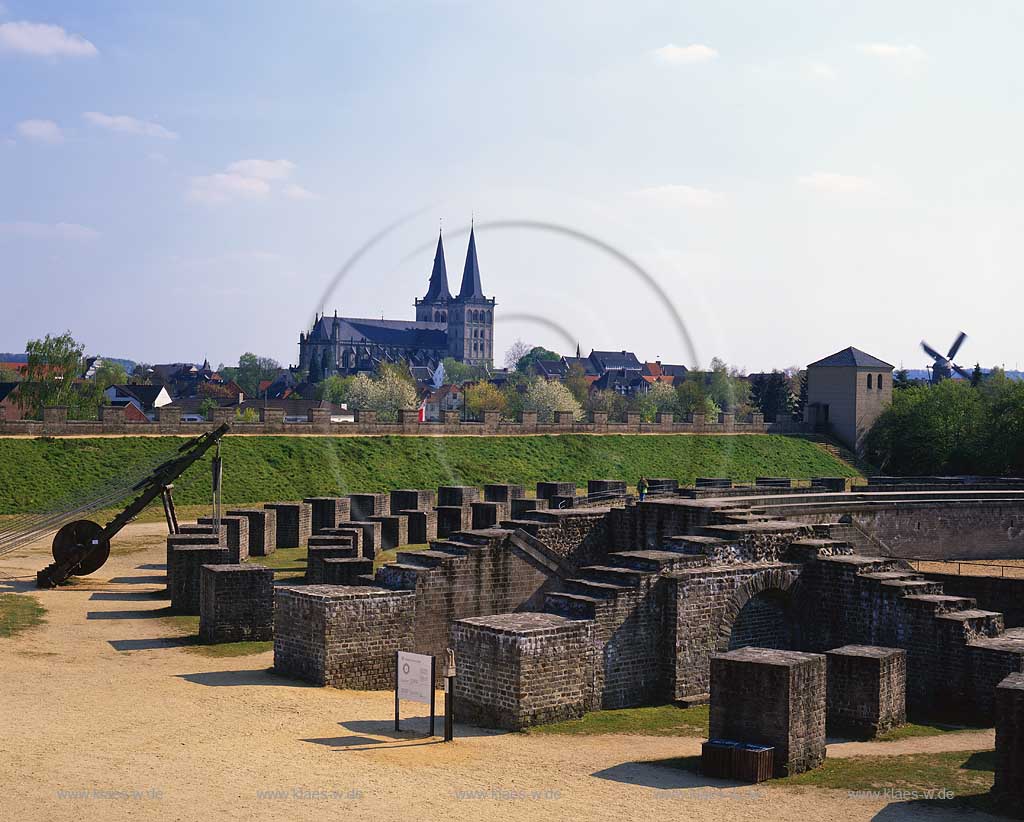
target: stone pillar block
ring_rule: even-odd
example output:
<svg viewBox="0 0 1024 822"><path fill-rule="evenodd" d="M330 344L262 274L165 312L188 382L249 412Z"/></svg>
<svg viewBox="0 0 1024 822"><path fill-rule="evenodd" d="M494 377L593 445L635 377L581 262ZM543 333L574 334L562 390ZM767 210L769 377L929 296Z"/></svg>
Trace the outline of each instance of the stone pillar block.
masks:
<svg viewBox="0 0 1024 822"><path fill-rule="evenodd" d="M157 409L156 410L158 428L160 433L177 433L181 423L181 409L176 407L164 406Z"/></svg>
<svg viewBox="0 0 1024 822"><path fill-rule="evenodd" d="M432 510L436 503L436 491L432 489L400 489L390 491L390 511L403 512L416 510L423 511Z"/></svg>
<svg viewBox="0 0 1024 822"><path fill-rule="evenodd" d="M171 553L171 583L170 596L172 609L180 614L199 615L201 599L201 578L202 566L209 564L220 565L228 563L229 553L226 547L211 545L184 545L175 545Z"/></svg>
<svg viewBox="0 0 1024 822"><path fill-rule="evenodd" d="M367 584L367 581L360 578L373 577L373 560L362 558L325 558L322 567L323 584L332 585L349 586Z"/></svg>
<svg viewBox="0 0 1024 822"><path fill-rule="evenodd" d="M373 520L363 521L353 521L345 527L352 528L357 528L361 530L361 557L373 559L382 549L382 522Z"/></svg>
<svg viewBox="0 0 1024 822"><path fill-rule="evenodd" d="M166 591L168 596L172 594L174 568L173 553L179 546L196 546L217 547L221 546L221 537L206 529L192 533L169 534L166 540Z"/></svg>
<svg viewBox="0 0 1024 822"><path fill-rule="evenodd" d="M594 425L595 432L607 432L608 424L608 412L596 412L592 412L592 421Z"/></svg>
<svg viewBox="0 0 1024 822"><path fill-rule="evenodd" d="M339 558L357 558L357 550L350 544L329 546L323 545L310 545L307 554L307 565L305 580L307 584L320 584L325 582L323 564L325 560Z"/></svg>
<svg viewBox="0 0 1024 822"><path fill-rule="evenodd" d="M1018 812L1024 805L1024 673L1012 673L1000 682L995 691L996 756L994 794L1010 808L1015 808Z"/></svg>
<svg viewBox="0 0 1024 822"><path fill-rule="evenodd" d="M408 544L426 544L437 538L437 512L433 510L405 510L397 512L407 517L408 521Z"/></svg>
<svg viewBox="0 0 1024 822"><path fill-rule="evenodd" d="M302 500L310 506L311 518L311 534L316 535L329 528L334 528L350 519L350 500L346 497L313 497Z"/></svg>
<svg viewBox="0 0 1024 822"><path fill-rule="evenodd" d="M104 433L123 433L124 431L126 412L124 406L103 405L99 407L99 419Z"/></svg>
<svg viewBox="0 0 1024 822"><path fill-rule="evenodd" d="M525 489L522 485L502 484L488 484L484 486L484 501L489 502L499 502L508 504L513 499L521 498L525 497Z"/></svg>
<svg viewBox="0 0 1024 822"><path fill-rule="evenodd" d="M538 424L538 414L534 411L522 411L520 421L522 433L527 434L536 433Z"/></svg>
<svg viewBox="0 0 1024 822"><path fill-rule="evenodd" d="M309 412L309 421L312 425L313 431L317 433L329 433L331 422L331 410L326 408L311 408Z"/></svg>
<svg viewBox="0 0 1024 822"><path fill-rule="evenodd" d="M262 408L260 411L260 422L263 423L265 432L284 432L284 409L278 408Z"/></svg>
<svg viewBox="0 0 1024 822"><path fill-rule="evenodd" d="M752 413L751 423L752 427L757 430L763 430L765 426L763 414L759 413Z"/></svg>
<svg viewBox="0 0 1024 822"><path fill-rule="evenodd" d="M540 510L545 510L548 506L548 501L543 499L527 498L519 498L510 500L511 514L511 519L520 519L525 514L531 511Z"/></svg>
<svg viewBox="0 0 1024 822"><path fill-rule="evenodd" d="M504 503L483 501L471 503L471 527L475 530L495 527L503 520L508 519L509 513L509 506Z"/></svg>
<svg viewBox="0 0 1024 822"><path fill-rule="evenodd" d="M58 406L56 407L48 407L43 409L43 435L62 435L67 433L68 415L68 408L64 406Z"/></svg>
<svg viewBox="0 0 1024 822"><path fill-rule="evenodd" d="M633 412L626 412L626 421L625 423L627 430L634 431L639 431L641 424L641 417L639 413Z"/></svg>
<svg viewBox="0 0 1024 822"><path fill-rule="evenodd" d="M906 723L906 650L869 646L848 645L827 652L827 733L832 736L847 736L864 739L872 738Z"/></svg>
<svg viewBox="0 0 1024 822"><path fill-rule="evenodd" d="M825 758L826 720L826 659L823 655L748 647L712 656L710 676L710 739L773 746L775 776L793 775L820 766Z"/></svg>
<svg viewBox="0 0 1024 822"><path fill-rule="evenodd" d="M414 434L418 432L419 428L419 411L416 409L403 409L398 411L399 422L402 427L403 433Z"/></svg>
<svg viewBox="0 0 1024 822"><path fill-rule="evenodd" d="M452 626L452 642L459 674L454 681L456 720L485 727L518 730L533 725L578 718L586 711L593 682L591 642L592 622L544 613L514 613L458 620Z"/></svg>
<svg viewBox="0 0 1024 822"><path fill-rule="evenodd" d="M497 433L500 422L500 412L491 410L483 412L483 429L485 433Z"/></svg>
<svg viewBox="0 0 1024 822"><path fill-rule="evenodd" d="M735 430L735 415L731 413L722 413L720 416L720 422L724 431L730 432Z"/></svg>
<svg viewBox="0 0 1024 822"><path fill-rule="evenodd" d="M311 506L303 502L280 502L264 504L264 509L276 511L276 548L294 548L304 546L312 533L311 520Z"/></svg>
<svg viewBox="0 0 1024 822"><path fill-rule="evenodd" d="M574 482L538 482L536 485L536 498L546 500L556 496L574 496L576 492L576 486Z"/></svg>
<svg viewBox="0 0 1024 822"><path fill-rule="evenodd" d="M228 516L245 517L248 521L249 552L251 556L266 556L276 551L277 526L276 522L277 512L271 508L259 508L257 509L233 509L226 512Z"/></svg>
<svg viewBox="0 0 1024 822"><path fill-rule="evenodd" d="M660 412L656 414L656 422L660 429L664 431L671 431L673 427L674 415L671 413L664 413Z"/></svg>
<svg viewBox="0 0 1024 822"><path fill-rule="evenodd" d="M414 596L412 591L392 591L370 586L311 585L307 586L280 586L275 589L274 625L274 671L279 674L294 677L320 685L361 690L386 690L394 687L395 652L401 650L412 651Z"/></svg>
<svg viewBox="0 0 1024 822"><path fill-rule="evenodd" d="M437 519L437 538L445 538L458 531L466 530L469 526L471 519L471 513L470 508L461 506L442 506L436 507Z"/></svg>
<svg viewBox="0 0 1024 822"><path fill-rule="evenodd" d="M243 562L249 557L249 520L244 517L221 516L221 542L229 549L229 562L235 564ZM197 520L198 524L212 529L213 519L209 517L204 517Z"/></svg>
<svg viewBox="0 0 1024 822"><path fill-rule="evenodd" d="M391 550L409 544L408 531L408 519L405 515L397 514L373 517L368 521L380 523L380 544L381 550Z"/></svg>
<svg viewBox="0 0 1024 822"><path fill-rule="evenodd" d="M201 566L200 595L200 637L203 642L214 643L244 641L268 641L272 639L274 573L272 569L249 563L243 564L209 564Z"/></svg>
<svg viewBox="0 0 1024 822"><path fill-rule="evenodd" d="M226 422L230 423L235 421L236 417L236 408L231 406L219 406L212 409L211 414L211 422L218 426Z"/></svg>
<svg viewBox="0 0 1024 822"><path fill-rule="evenodd" d="M473 486L442 486L438 488L437 501L438 506L451 506L468 507L471 503L480 499L480 489Z"/></svg>
<svg viewBox="0 0 1024 822"><path fill-rule="evenodd" d="M371 517L387 515L389 511L390 499L388 494L378 493L370 493L368 494L351 494L348 498L350 502L350 516L353 521L368 521Z"/></svg>
<svg viewBox="0 0 1024 822"><path fill-rule="evenodd" d="M559 430L566 430L571 431L574 424L574 414L570 411L557 411L555 414L555 424Z"/></svg>

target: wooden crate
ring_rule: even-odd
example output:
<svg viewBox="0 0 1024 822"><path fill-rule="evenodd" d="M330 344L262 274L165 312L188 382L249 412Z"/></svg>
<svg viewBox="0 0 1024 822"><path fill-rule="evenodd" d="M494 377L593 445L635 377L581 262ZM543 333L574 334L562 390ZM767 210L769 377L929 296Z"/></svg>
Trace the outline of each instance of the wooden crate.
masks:
<svg viewBox="0 0 1024 822"><path fill-rule="evenodd" d="M772 778L774 762L774 747L742 743L731 740L713 739L702 743L701 773L711 777L730 779L751 783L757 783Z"/></svg>

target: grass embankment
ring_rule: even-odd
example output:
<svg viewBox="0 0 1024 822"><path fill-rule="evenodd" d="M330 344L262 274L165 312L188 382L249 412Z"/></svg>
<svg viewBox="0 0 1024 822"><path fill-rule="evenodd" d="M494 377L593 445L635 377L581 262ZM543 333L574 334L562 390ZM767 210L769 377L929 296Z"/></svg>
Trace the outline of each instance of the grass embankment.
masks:
<svg viewBox="0 0 1024 822"><path fill-rule="evenodd" d="M542 480L574 481L581 487L593 478L619 478L633 485L641 475L674 478L688 483L698 476L718 476L750 481L757 476L857 476L856 469L807 439L777 435L562 435L523 437L227 437L221 445L224 462L223 496L228 505L336 494L456 484L481 485L488 482L507 482L530 485ZM51 439L0 438L0 515L49 510L84 499L113 478L136 479L163 459L173 456L184 440L170 437ZM209 454L175 482L175 501L181 505L202 505L210 499Z"/></svg>
<svg viewBox="0 0 1024 822"><path fill-rule="evenodd" d="M189 640L184 646L185 650L209 657L235 657L256 654L273 650L273 641L246 641L211 644L203 643L198 636L200 616L174 614L168 607L165 613L159 618L166 624L172 627Z"/></svg>
<svg viewBox="0 0 1024 822"><path fill-rule="evenodd" d="M16 634L34 627L44 622L45 608L31 595L6 593L0 595L0 637L10 637Z"/></svg>

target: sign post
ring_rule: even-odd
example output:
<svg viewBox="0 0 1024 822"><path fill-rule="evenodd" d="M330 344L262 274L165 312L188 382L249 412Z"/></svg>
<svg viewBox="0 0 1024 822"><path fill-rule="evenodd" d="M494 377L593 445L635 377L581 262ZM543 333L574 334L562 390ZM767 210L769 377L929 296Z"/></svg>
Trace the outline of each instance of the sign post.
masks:
<svg viewBox="0 0 1024 822"><path fill-rule="evenodd" d="M429 736L434 736L435 726L435 657L431 655L416 654L399 650L396 654L395 731L400 730L399 706L401 700L418 702L430 706L430 729Z"/></svg>
<svg viewBox="0 0 1024 822"><path fill-rule="evenodd" d="M453 740L454 679L456 675L455 656L453 650L449 648L447 651L446 666L444 674L445 680L445 718L444 741L448 742Z"/></svg>

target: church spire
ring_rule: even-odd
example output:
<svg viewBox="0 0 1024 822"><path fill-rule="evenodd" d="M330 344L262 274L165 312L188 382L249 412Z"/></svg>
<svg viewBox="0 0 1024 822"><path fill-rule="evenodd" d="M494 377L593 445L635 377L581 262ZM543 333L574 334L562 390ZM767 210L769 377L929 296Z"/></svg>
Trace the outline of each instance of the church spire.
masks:
<svg viewBox="0 0 1024 822"><path fill-rule="evenodd" d="M424 298L424 302L450 301L452 298L449 290L447 273L442 240L441 231L440 231L427 293Z"/></svg>
<svg viewBox="0 0 1024 822"><path fill-rule="evenodd" d="M458 296L459 300L485 299L482 289L478 262L476 248L474 228L471 226L471 230L460 291Z"/></svg>

